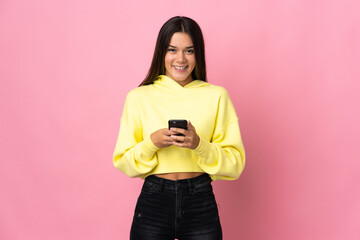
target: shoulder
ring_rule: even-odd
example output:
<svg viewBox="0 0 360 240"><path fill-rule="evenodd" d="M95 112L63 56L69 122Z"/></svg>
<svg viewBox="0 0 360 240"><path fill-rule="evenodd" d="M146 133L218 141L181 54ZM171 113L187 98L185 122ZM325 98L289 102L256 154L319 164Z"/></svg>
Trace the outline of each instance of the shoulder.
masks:
<svg viewBox="0 0 360 240"><path fill-rule="evenodd" d="M218 85L210 84L206 86L207 90L213 94L218 95L220 97L224 97L228 98L229 96L228 91L223 87Z"/></svg>
<svg viewBox="0 0 360 240"><path fill-rule="evenodd" d="M153 88L152 84L150 85L142 86L135 88L131 90L127 93L127 99L136 99L140 97L142 97L149 92L149 90Z"/></svg>

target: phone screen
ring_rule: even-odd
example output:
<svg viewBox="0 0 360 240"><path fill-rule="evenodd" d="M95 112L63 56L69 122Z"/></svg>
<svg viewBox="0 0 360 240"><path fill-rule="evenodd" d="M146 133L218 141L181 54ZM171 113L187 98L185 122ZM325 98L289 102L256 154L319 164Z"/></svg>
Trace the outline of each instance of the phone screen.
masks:
<svg viewBox="0 0 360 240"><path fill-rule="evenodd" d="M169 125L169 130L172 127L186 129L187 131L187 120L180 119L178 120L170 120L168 121ZM179 136L183 136L183 134L179 134L181 133L175 135Z"/></svg>

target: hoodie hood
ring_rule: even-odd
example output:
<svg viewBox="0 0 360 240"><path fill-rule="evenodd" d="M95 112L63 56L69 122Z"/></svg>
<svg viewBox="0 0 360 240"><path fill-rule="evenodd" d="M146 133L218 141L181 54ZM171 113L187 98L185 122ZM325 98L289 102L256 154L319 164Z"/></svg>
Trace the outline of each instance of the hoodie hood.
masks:
<svg viewBox="0 0 360 240"><path fill-rule="evenodd" d="M194 80L189 83L183 87L175 81L169 77L165 75L161 75L157 77L157 78L154 82L154 86L161 86L166 88L175 89L173 90L180 89L184 89L197 88L207 86L211 84L201 80Z"/></svg>

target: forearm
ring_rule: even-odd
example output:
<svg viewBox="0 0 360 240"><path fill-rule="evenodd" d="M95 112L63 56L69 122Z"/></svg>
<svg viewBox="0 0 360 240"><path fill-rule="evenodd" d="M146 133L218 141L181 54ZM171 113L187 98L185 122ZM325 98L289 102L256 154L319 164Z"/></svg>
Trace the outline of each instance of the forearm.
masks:
<svg viewBox="0 0 360 240"><path fill-rule="evenodd" d="M198 156L198 165L206 172L211 175L213 179L219 179L234 180L238 178L243 170L245 165L245 152L241 140L237 141L237 144L227 144L211 143L203 138L200 138L199 146L194 150Z"/></svg>
<svg viewBox="0 0 360 240"><path fill-rule="evenodd" d="M114 166L123 172L127 175L131 177L140 177L155 168L158 163L158 161L155 153L159 148L154 145L149 137L143 140L143 141L138 143L134 146L127 149L123 149L120 142L115 149L113 157L113 162Z"/></svg>

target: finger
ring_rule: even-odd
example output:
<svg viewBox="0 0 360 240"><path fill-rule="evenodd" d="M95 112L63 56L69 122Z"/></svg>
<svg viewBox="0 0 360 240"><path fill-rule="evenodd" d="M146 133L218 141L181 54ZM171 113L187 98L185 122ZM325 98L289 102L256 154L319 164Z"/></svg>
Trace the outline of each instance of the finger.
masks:
<svg viewBox="0 0 360 240"><path fill-rule="evenodd" d="M179 128L172 128L169 130L176 132L176 133L180 133L184 135L186 135L187 130Z"/></svg>
<svg viewBox="0 0 360 240"><path fill-rule="evenodd" d="M193 131L195 131L195 129L190 120L188 122L188 130Z"/></svg>
<svg viewBox="0 0 360 240"><path fill-rule="evenodd" d="M187 144L182 142L175 142L177 141L173 142L173 145L183 148L187 147Z"/></svg>
<svg viewBox="0 0 360 240"><path fill-rule="evenodd" d="M187 139L186 138L185 136L181 136L171 135L171 138L176 141L179 142L183 142Z"/></svg>
<svg viewBox="0 0 360 240"><path fill-rule="evenodd" d="M176 131L166 129L164 132L164 134L168 136L173 135L178 133L176 132L174 132Z"/></svg>
<svg viewBox="0 0 360 240"><path fill-rule="evenodd" d="M169 142L173 141L173 140L171 136L173 135L166 135L163 137L163 141L171 141Z"/></svg>

